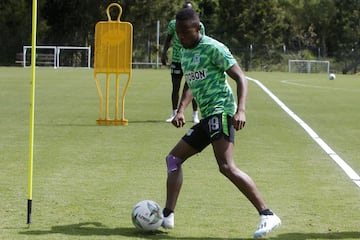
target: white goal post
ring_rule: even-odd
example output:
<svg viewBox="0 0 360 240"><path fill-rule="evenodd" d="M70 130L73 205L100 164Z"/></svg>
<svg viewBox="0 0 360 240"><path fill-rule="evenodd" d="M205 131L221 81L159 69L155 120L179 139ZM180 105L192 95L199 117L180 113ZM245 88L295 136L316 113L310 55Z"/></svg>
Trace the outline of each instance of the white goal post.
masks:
<svg viewBox="0 0 360 240"><path fill-rule="evenodd" d="M68 67L61 64L60 55L66 51L80 51L85 52L86 56L86 62L84 67L91 68L91 47L66 46L36 46L36 66L50 66L55 68ZM31 65L30 58L31 60L31 50L32 46L23 46L22 63L23 67L27 67ZM29 52L30 56L27 55Z"/></svg>
<svg viewBox="0 0 360 240"><path fill-rule="evenodd" d="M61 65L60 56L61 53L67 52L72 51L70 52L78 51L80 51L79 50L83 52L85 51L87 62L87 66L85 67L90 68L91 66L91 47L85 47L67 46L58 46L57 49L57 66L58 68L62 67L66 67L68 66Z"/></svg>
<svg viewBox="0 0 360 240"><path fill-rule="evenodd" d="M37 59L41 57L41 61L37 61L38 64L42 64L50 66L54 66L52 67L56 68L56 46L36 46L37 58ZM31 60L31 52L32 46L23 46L23 50L22 61L23 67L26 67L31 65L30 58ZM30 55L28 58L27 55L29 49ZM43 50L40 52L44 52L46 53L41 53L37 50ZM30 63L28 64L27 65L27 60Z"/></svg>
<svg viewBox="0 0 360 240"><path fill-rule="evenodd" d="M330 63L329 61L309 60L289 60L288 63L288 68L289 72L298 73L329 73L330 69Z"/></svg>

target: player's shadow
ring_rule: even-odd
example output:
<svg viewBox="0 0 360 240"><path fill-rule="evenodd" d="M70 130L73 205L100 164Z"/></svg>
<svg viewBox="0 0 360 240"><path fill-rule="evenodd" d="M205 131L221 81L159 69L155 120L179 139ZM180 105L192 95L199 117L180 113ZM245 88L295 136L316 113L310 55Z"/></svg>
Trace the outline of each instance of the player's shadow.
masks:
<svg viewBox="0 0 360 240"><path fill-rule="evenodd" d="M205 237L177 237L169 236L166 231L160 231L160 230L150 233L141 232L133 227L123 228L109 228L98 222L86 222L77 224L63 225L54 226L49 230L32 230L30 229L19 232L19 234L28 235L33 235L37 236L41 235L62 234L66 235L83 236L91 236L95 238L98 236L122 236L128 238L135 238L158 239L167 239L198 240L202 239L207 240L219 240L219 238L211 237L203 236ZM226 240L249 240L253 238L220 238Z"/></svg>
<svg viewBox="0 0 360 240"><path fill-rule="evenodd" d="M76 224L52 226L50 230L32 230L30 229L19 232L19 234L28 235L44 235L59 234L79 236L122 236L128 238L140 238L138 237L149 239L169 239L192 240L198 240L202 239L207 240L219 240L218 237L210 237L206 236L198 237L179 237L171 236L165 231L161 231L159 230L152 233L144 233L132 227L122 228L109 228L98 222L85 222ZM273 236L269 235L268 239L277 240L303 240L326 239L326 240L333 239L360 239L360 231L358 232L339 232L317 233L283 233L276 235L275 232ZM229 240L249 240L253 238L230 238L222 237L219 239Z"/></svg>
<svg viewBox="0 0 360 240"><path fill-rule="evenodd" d="M99 222L83 222L83 223L64 225L60 225L54 226L49 230L31 230L31 228L25 231L20 232L20 234L29 235L39 235L60 234L68 235L83 236L113 236L111 235L127 236L129 237L138 235L140 233L134 228L109 228L105 226Z"/></svg>

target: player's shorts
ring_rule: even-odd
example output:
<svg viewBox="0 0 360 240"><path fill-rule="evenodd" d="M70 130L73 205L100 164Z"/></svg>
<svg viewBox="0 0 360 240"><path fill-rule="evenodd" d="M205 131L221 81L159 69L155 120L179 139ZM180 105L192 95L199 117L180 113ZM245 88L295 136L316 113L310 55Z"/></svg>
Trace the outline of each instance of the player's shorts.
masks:
<svg viewBox="0 0 360 240"><path fill-rule="evenodd" d="M191 146L200 152L205 148L211 143L218 139L223 135L227 141L234 143L235 130L231 122L231 116L223 113L213 115L204 119L201 119L199 123L194 126L181 138Z"/></svg>
<svg viewBox="0 0 360 240"><path fill-rule="evenodd" d="M178 75L183 76L183 72L181 67L181 63L179 62L172 62L170 66L171 71L171 75Z"/></svg>

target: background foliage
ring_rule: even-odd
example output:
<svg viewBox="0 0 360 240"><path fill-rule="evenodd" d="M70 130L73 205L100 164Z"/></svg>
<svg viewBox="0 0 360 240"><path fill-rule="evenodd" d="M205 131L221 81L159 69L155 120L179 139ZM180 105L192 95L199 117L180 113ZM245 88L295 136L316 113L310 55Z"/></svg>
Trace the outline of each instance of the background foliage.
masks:
<svg viewBox="0 0 360 240"><path fill-rule="evenodd" d="M277 70L273 67L282 63L286 58L301 59L331 59L341 63L341 68L356 71L356 64L359 60L360 18L360 0L216 0L192 0L194 5L206 27L206 33L226 43L239 59L246 70L256 69L267 70ZM156 23L159 19L161 32L160 49L166 34L166 29L168 21L173 18L185 0L166 1L134 0L130 1L120 0L75 0L71 1L53 0L38 0L38 30L37 45L52 45L93 46L95 23L107 20L105 9L112 2L118 2L123 8L121 20L131 22L134 27L134 61L146 62L153 61L156 55ZM2 35L0 39L0 65L13 65L16 53L22 51L22 45L31 45L31 0L1 0L0 5L0 28ZM115 9L111 14L116 17Z"/></svg>

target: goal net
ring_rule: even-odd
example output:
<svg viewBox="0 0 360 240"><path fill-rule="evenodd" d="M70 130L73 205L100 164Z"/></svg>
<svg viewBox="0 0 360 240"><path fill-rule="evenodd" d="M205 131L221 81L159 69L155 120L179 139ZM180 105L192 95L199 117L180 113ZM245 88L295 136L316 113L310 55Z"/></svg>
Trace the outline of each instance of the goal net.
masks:
<svg viewBox="0 0 360 240"><path fill-rule="evenodd" d="M329 73L330 67L330 62L328 61L308 60L289 60L288 63L288 68L289 72L296 73Z"/></svg>

